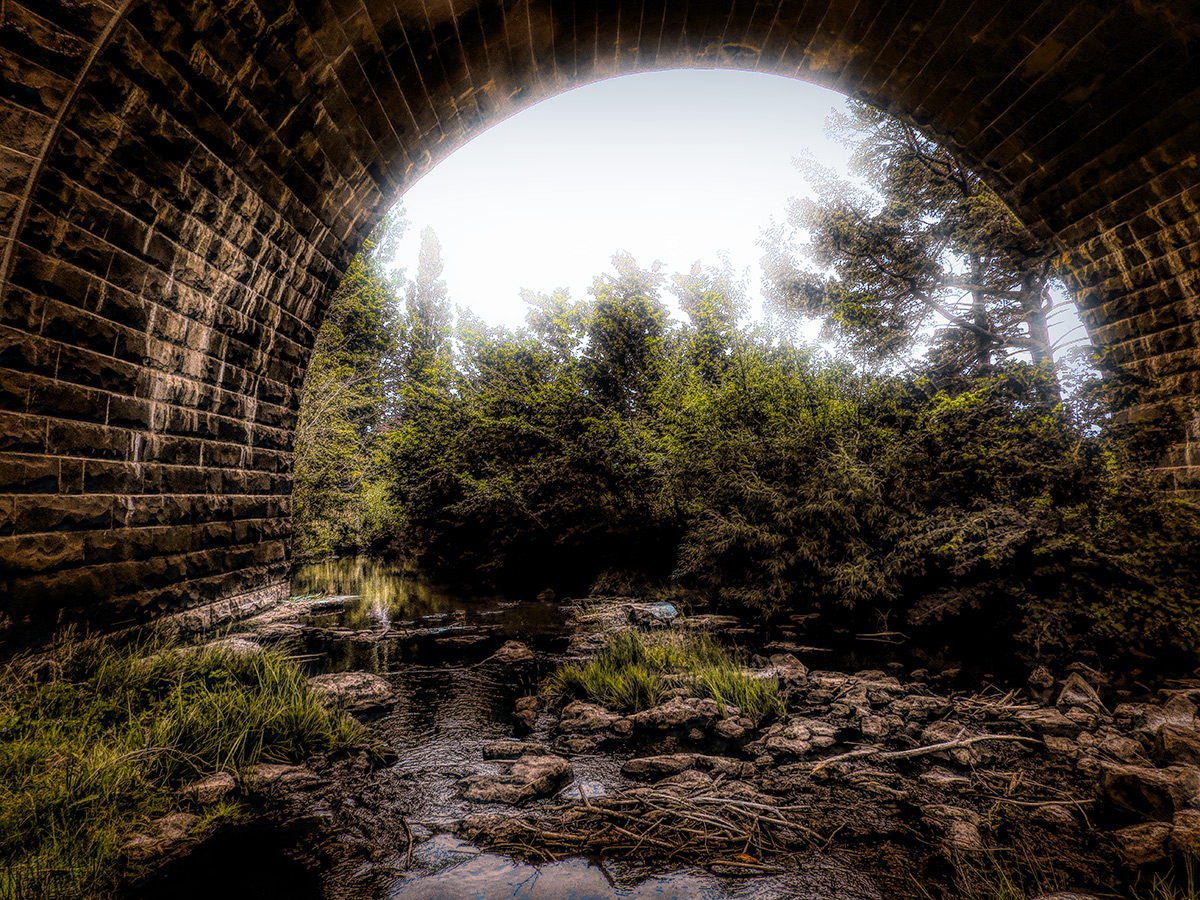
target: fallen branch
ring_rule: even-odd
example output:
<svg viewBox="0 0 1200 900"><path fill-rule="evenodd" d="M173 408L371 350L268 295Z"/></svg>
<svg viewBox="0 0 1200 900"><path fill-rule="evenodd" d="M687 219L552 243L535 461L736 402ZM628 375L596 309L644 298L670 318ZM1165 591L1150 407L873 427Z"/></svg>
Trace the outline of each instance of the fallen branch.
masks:
<svg viewBox="0 0 1200 900"><path fill-rule="evenodd" d="M939 752L963 748L979 743L991 741L1018 741L1030 743L1038 743L1029 737L1014 735L982 735L966 738L960 738L906 750L892 751L885 751L878 747L862 748L822 760L812 767L811 775L835 763L858 758L875 757L882 760L891 760L908 759Z"/></svg>

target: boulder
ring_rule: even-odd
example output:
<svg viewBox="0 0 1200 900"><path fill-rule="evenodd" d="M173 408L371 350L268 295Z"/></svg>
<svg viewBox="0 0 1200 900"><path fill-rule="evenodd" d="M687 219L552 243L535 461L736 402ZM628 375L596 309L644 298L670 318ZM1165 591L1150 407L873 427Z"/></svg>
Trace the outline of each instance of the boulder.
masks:
<svg viewBox="0 0 1200 900"><path fill-rule="evenodd" d="M341 708L351 712L363 712L387 707L396 701L392 689L388 682L379 676L364 672L342 672L313 676L308 682L325 706Z"/></svg>
<svg viewBox="0 0 1200 900"><path fill-rule="evenodd" d="M581 701L572 701L563 711L557 728L564 734L589 734L607 730L622 717L601 706Z"/></svg>
<svg viewBox="0 0 1200 900"><path fill-rule="evenodd" d="M1095 690L1078 672L1072 672L1064 682L1055 705L1059 710L1065 712L1071 707L1082 707L1091 711L1098 711L1103 707Z"/></svg>
<svg viewBox="0 0 1200 900"><path fill-rule="evenodd" d="M630 715L628 719L638 731L688 730L693 728L709 726L720 717L720 708L716 701L710 698L674 698L665 704Z"/></svg>
<svg viewBox="0 0 1200 900"><path fill-rule="evenodd" d="M726 718L715 723L713 730L716 735L727 740L736 740L742 738L748 731L750 726L742 723L750 721L749 720L730 718Z"/></svg>
<svg viewBox="0 0 1200 900"><path fill-rule="evenodd" d="M510 640L505 643L496 653L481 662L480 666L501 669L528 670L536 664L536 658L532 651L522 642Z"/></svg>
<svg viewBox="0 0 1200 900"><path fill-rule="evenodd" d="M1109 764L1102 767L1098 787L1100 796L1119 809L1135 814L1149 820L1170 821L1176 812L1190 806L1200 792L1200 770L1190 767L1176 766L1160 769L1124 764Z"/></svg>
<svg viewBox="0 0 1200 900"><path fill-rule="evenodd" d="M1176 763L1191 766L1200 765L1200 734L1197 730L1166 722L1155 731L1153 739L1153 757L1155 762L1161 765L1168 765Z"/></svg>
<svg viewBox="0 0 1200 900"><path fill-rule="evenodd" d="M1111 836L1123 861L1127 864L1134 867L1158 862L1166 858L1168 851L1168 843L1173 827L1163 822L1151 822L1119 829L1113 832Z"/></svg>
<svg viewBox="0 0 1200 900"><path fill-rule="evenodd" d="M573 771L570 763L562 757L548 753L532 752L523 755L511 763L502 764L508 770L498 775L472 775L460 782L466 799L478 802L516 804L534 798L552 795L572 779Z"/></svg>

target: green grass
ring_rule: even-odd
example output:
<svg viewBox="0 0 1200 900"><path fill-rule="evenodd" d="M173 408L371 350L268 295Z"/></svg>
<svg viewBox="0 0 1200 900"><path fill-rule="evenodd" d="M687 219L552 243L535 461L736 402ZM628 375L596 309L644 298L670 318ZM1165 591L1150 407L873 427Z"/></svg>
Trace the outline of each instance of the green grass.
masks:
<svg viewBox="0 0 1200 900"><path fill-rule="evenodd" d="M1197 859L1185 855L1182 860L1182 873L1174 867L1164 873L1155 873L1150 878L1148 884L1143 885L1139 882L1132 890L1132 900L1200 900L1200 884L1197 880Z"/></svg>
<svg viewBox="0 0 1200 900"><path fill-rule="evenodd" d="M185 652L158 644L120 647L102 640L65 634L44 652L19 656L0 668L0 899L105 896L121 878L119 846L150 819L189 805L174 794L179 786L216 771L238 772L259 762L297 762L314 753L362 743L366 733L347 716L325 712L309 689L305 677L294 664L271 652L240 658L224 650ZM237 807L226 804L203 812L205 824L238 815Z"/></svg>
<svg viewBox="0 0 1200 900"><path fill-rule="evenodd" d="M713 698L720 704L723 716L727 706L735 706L757 723L767 716L783 714L784 709L775 682L754 680L743 672L740 657L721 646L709 633L689 634L670 631L647 634L632 627L612 634L593 660L584 665L570 664L561 668L546 680L543 689L553 695L582 697L623 712L635 712L659 705L669 697L675 684L692 696Z"/></svg>

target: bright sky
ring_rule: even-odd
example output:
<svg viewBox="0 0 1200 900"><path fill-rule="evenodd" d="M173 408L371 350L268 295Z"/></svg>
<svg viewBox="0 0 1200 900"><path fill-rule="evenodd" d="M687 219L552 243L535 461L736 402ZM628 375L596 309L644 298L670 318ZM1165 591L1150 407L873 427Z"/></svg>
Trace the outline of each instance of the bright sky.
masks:
<svg viewBox="0 0 1200 900"><path fill-rule="evenodd" d="M819 162L844 172L848 151L824 137L824 120L831 109L844 107L845 96L795 79L741 71L704 69L646 73L610 79L548 99L490 129L440 163L403 197L410 225L396 262L415 276L421 229L431 225L440 239L451 303L469 308L492 324L521 325L525 314L520 288L546 293L565 286L574 298L584 298L595 275L611 271L611 255L628 250L643 267L661 259L668 274L688 271L695 261L717 266L724 251L738 273L747 270L751 301L757 307L761 277L758 241L764 228L785 219L788 199L812 193L791 161L806 150ZM1056 341L1084 333L1069 301L1058 307L1050 328Z"/></svg>
<svg viewBox="0 0 1200 900"><path fill-rule="evenodd" d="M695 261L717 265L719 252L727 252L737 272L749 267L751 294L757 299L761 250L755 245L763 228L785 218L788 199L808 192L791 160L807 148L824 163L843 167L847 152L824 138L822 122L832 107L844 105L844 95L781 76L726 70L675 70L609 79L544 101L488 130L438 165L403 197L410 225L397 262L415 276L420 229L431 225L441 241L450 299L494 324L520 325L525 317L520 288L546 293L563 286L582 299L596 274L611 271L610 258L616 251L629 251L643 267L661 259L669 273L688 270Z"/></svg>

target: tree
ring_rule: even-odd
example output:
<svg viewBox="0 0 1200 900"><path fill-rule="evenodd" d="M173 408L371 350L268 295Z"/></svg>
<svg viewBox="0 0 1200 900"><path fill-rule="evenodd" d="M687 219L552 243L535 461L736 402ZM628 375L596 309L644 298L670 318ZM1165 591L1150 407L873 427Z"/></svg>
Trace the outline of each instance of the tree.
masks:
<svg viewBox="0 0 1200 900"><path fill-rule="evenodd" d="M365 547L390 527L379 462L381 408L385 399L387 362L394 350L396 338L397 279L386 270L407 225L402 209L389 214L364 242L333 297L312 353L301 400L294 447L293 488L295 543L300 554L317 555Z"/></svg>
<svg viewBox="0 0 1200 900"><path fill-rule="evenodd" d="M390 423L394 428L405 415L404 408L429 402L447 390L453 373L452 354L452 316L446 283L442 278L443 266L440 242L432 228L427 227L422 230L416 277L407 284L390 379L391 409L389 413Z"/></svg>
<svg viewBox="0 0 1200 900"><path fill-rule="evenodd" d="M671 292L676 296L682 310L689 318L691 329L688 339L688 361L699 370L703 377L712 382L720 381L728 371L739 335L738 320L747 310L744 287L736 281L727 260L722 269L703 268L697 262L687 275L677 274L672 278Z"/></svg>
<svg viewBox="0 0 1200 900"><path fill-rule="evenodd" d="M648 270L639 268L631 255L620 253L611 258L618 275L601 275L596 278L590 291L595 301L586 324L586 343L583 362L588 385L596 398L609 407L627 416L647 409L654 388L661 376L668 328L668 314L659 296L659 290L664 278L659 272L660 263Z"/></svg>
<svg viewBox="0 0 1200 900"><path fill-rule="evenodd" d="M792 200L787 223L793 231L808 230L809 242L798 249L817 269L800 265L786 232L778 229L768 241L766 292L768 304L777 313L798 313L823 320L826 335L855 357L873 363L904 358L927 338L930 327L940 327L929 355L934 366L944 370L986 372L996 356L1028 351L1037 366L1051 368L1054 350L1047 328L1055 255L1025 229L995 193L947 149L925 138L912 126L868 105L851 101L848 115L833 113L826 130L853 151L849 168L867 181L865 190L809 160L799 163L816 188L817 199Z"/></svg>

